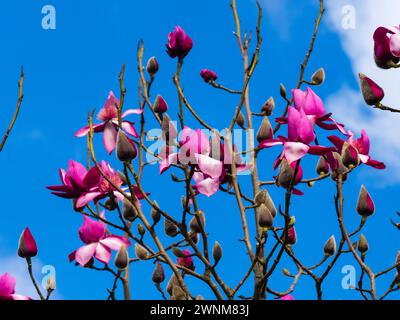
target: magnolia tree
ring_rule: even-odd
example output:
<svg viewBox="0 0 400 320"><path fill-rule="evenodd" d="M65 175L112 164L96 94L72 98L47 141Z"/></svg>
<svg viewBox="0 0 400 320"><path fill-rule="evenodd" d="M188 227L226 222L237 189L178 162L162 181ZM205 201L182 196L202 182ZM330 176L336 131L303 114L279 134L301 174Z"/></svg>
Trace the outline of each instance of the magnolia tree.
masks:
<svg viewBox="0 0 400 320"><path fill-rule="evenodd" d="M151 260L154 270L148 284L157 288L163 299L185 300L202 299L204 294L196 295L186 281L191 278L208 286L215 299L274 299L293 300L300 277L312 278L317 298L322 300L324 283L333 268L344 254L352 256L362 272L354 292L366 299L382 299L399 288L400 256L396 257L394 264L379 272L373 271L367 261L368 243L361 231L375 209L373 200L365 187L361 185L356 211L361 218L357 230L348 230L344 216L344 185L361 166L382 170L386 166L371 157L368 132L353 133L343 124L337 122L313 88L324 83L325 74L322 68L316 71L309 80L305 78L307 65L314 47L324 10L322 0L309 47L301 67L297 85L290 93L281 84L278 107L271 96L260 109L252 110L249 93L250 81L259 61L261 42L262 9L259 1L254 50L249 49L253 37L242 33L236 1L232 0L231 5L236 29L234 33L243 61L243 83L240 90L233 90L217 82L218 76L214 71L203 69L200 74L205 83L226 94L237 96L236 110L223 110L227 128L219 130L203 119L184 92L180 76L195 41L178 25L168 36L166 52L177 65L173 80L178 96L178 108L170 108L162 96L150 94L159 68L156 57L151 57L144 65L145 47L141 41L136 52L139 77L139 105L137 109L125 109L124 65L119 76L120 93L110 92L95 121L93 112L88 115L88 123L74 134L87 143L88 161L84 164L70 160L66 170L60 169L60 184L47 187L56 196L72 201L74 210L82 215L82 224L78 232L83 245L69 254L69 260L78 267L112 273L115 279L108 291L108 299L116 299L117 290L121 290L125 299L131 299L130 265ZM323 258L310 267L296 252L296 223L291 211L291 202L301 201L305 185L312 185L325 178L337 187L334 203L341 238L329 237L323 248ZM247 270L238 283L229 283L217 266L224 258L223 249L219 242L210 243L209 234L218 238L220 230L207 228L206 218L214 210L203 205L203 197L214 197L217 192L235 198L238 213L229 218L240 220L243 234L241 248L247 252ZM182 196L175 200L181 210L169 212L160 206L150 190L143 187L144 172L151 164L159 166L159 175L171 174L173 184L179 184ZM373 36L375 60L378 67L387 69L400 67L400 29L396 27L379 27ZM54 289L56 279L50 278L44 292L38 286L32 273L32 259L38 252L34 238L27 228L20 237L18 255L27 261L29 274L41 299L48 299ZM395 112L400 112L381 103L385 93L374 81L360 73L361 90L366 103L380 109ZM0 277L0 297L6 299L29 299L14 292L15 279L7 273ZM262 181L259 176L260 168L271 148L282 150L271 168L262 168L263 173L269 170L272 181ZM268 284L273 277L290 277L293 283L284 291L279 292ZM96 157L95 146L117 155L112 164ZM278 266L283 258L291 260L295 268L280 275ZM379 278L390 274L393 280L389 288L377 289ZM310 164L316 167L316 176L304 177L302 167ZM273 199L268 192L277 186L284 198ZM244 151L239 141L244 130L248 142ZM189 128L186 123L189 116L197 122L197 127ZM330 144L325 146L318 144L322 137L327 137ZM241 187L246 180L251 180L251 190ZM22 100L22 75L17 111ZM102 144L97 141L98 134L102 136ZM12 123L5 137L2 147L12 127ZM255 219L248 219L253 212ZM262 124L255 128L254 122ZM309 248L318 252L319 248Z"/></svg>

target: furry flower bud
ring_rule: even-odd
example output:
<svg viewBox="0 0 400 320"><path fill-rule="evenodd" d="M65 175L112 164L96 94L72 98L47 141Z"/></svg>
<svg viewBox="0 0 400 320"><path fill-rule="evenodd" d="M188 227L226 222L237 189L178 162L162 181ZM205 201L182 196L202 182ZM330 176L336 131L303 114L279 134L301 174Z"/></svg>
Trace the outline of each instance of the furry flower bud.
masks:
<svg viewBox="0 0 400 320"><path fill-rule="evenodd" d="M122 211L123 213L123 217L128 221L134 221L138 214L135 207L134 207L130 201L124 198L123 203Z"/></svg>
<svg viewBox="0 0 400 320"><path fill-rule="evenodd" d="M324 68L321 68L314 72L314 73L311 78L313 84L316 85L320 85L324 82L325 78L325 73Z"/></svg>
<svg viewBox="0 0 400 320"><path fill-rule="evenodd" d="M162 283L165 279L165 275L164 270L160 262L156 263L156 266L152 274L152 281L157 284L158 284Z"/></svg>
<svg viewBox="0 0 400 320"><path fill-rule="evenodd" d="M267 116L265 116L257 133L256 140L260 143L265 140L274 138L273 137L273 130L270 122Z"/></svg>
<svg viewBox="0 0 400 320"><path fill-rule="evenodd" d="M336 251L336 241L334 236L332 235L326 242L324 246L324 251L325 255L330 256L334 255Z"/></svg>
<svg viewBox="0 0 400 320"><path fill-rule="evenodd" d="M359 162L358 152L356 148L355 148L347 142L346 141L343 145L341 158L342 160L343 165L350 169L354 168L354 167L358 166Z"/></svg>
<svg viewBox="0 0 400 320"><path fill-rule="evenodd" d="M369 249L369 245L364 235L362 234L360 234L360 236L358 244L358 250L361 254L365 255L365 254L368 250Z"/></svg>
<svg viewBox="0 0 400 320"><path fill-rule="evenodd" d="M128 266L129 260L127 248L125 246L121 246L120 249L119 249L114 261L115 266L120 270L122 270L126 268Z"/></svg>
<svg viewBox="0 0 400 320"><path fill-rule="evenodd" d="M159 65L157 60L154 56L150 58L149 59L147 63L146 68L146 69L148 73L151 77L154 77L156 73L157 73L159 69Z"/></svg>
<svg viewBox="0 0 400 320"><path fill-rule="evenodd" d="M149 255L147 250L142 246L140 244L136 244L135 247L135 253L138 259L142 260L146 260L147 259Z"/></svg>
<svg viewBox="0 0 400 320"><path fill-rule="evenodd" d="M167 219L165 219L164 222L164 228L166 235L167 235L171 237L175 237L178 233L178 229L176 225L176 224L171 221Z"/></svg>
<svg viewBox="0 0 400 320"><path fill-rule="evenodd" d="M258 223L260 227L265 228L270 228L273 226L274 220L274 219L270 211L265 204L261 204L259 208L258 209Z"/></svg>
<svg viewBox="0 0 400 320"><path fill-rule="evenodd" d="M191 219L190 224L190 228L193 232L197 233L201 233L202 231L205 227L205 220L204 213L201 211L200 211Z"/></svg>
<svg viewBox="0 0 400 320"><path fill-rule="evenodd" d="M275 107L275 102L273 97L271 96L264 104L261 109L261 112L265 114L267 116L271 116Z"/></svg>
<svg viewBox="0 0 400 320"><path fill-rule="evenodd" d="M329 173L329 165L325 158L321 156L318 161L316 168L316 171L318 175L323 175Z"/></svg>
<svg viewBox="0 0 400 320"><path fill-rule="evenodd" d="M375 209L374 203L370 195L364 186L362 184L359 195L356 209L359 215L366 218L367 217L373 214Z"/></svg>
<svg viewBox="0 0 400 320"><path fill-rule="evenodd" d="M222 249L222 248L218 242L219 241L216 241L213 248L213 257L216 265L219 262L222 257L223 252Z"/></svg>
<svg viewBox="0 0 400 320"><path fill-rule="evenodd" d="M116 146L117 154L117 158L121 161L123 162L130 161L136 158L137 154L137 150L135 145L134 144L122 131L123 130L119 130L118 133Z"/></svg>

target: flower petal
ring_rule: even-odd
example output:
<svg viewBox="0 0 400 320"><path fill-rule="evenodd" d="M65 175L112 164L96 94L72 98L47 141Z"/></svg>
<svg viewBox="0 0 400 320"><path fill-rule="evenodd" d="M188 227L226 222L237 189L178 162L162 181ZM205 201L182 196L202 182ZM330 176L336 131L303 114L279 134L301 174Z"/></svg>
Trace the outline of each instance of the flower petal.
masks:
<svg viewBox="0 0 400 320"><path fill-rule="evenodd" d="M111 154L114 149L115 149L116 145L117 135L117 131L114 124L110 121L106 124L103 134L103 142L108 154Z"/></svg>
<svg viewBox="0 0 400 320"><path fill-rule="evenodd" d="M83 246L77 250L76 249L75 257L76 261L83 267L86 265L95 254L98 243L94 243L92 244L91 244Z"/></svg>

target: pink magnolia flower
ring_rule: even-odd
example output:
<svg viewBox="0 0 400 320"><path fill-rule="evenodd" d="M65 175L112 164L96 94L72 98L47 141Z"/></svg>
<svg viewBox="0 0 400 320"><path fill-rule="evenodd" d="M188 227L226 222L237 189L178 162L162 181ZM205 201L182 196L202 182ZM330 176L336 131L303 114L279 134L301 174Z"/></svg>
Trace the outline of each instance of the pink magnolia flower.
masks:
<svg viewBox="0 0 400 320"><path fill-rule="evenodd" d="M295 300L293 296L289 294L287 295L283 296L282 295L281 300Z"/></svg>
<svg viewBox="0 0 400 320"><path fill-rule="evenodd" d="M303 110L312 124L320 127L327 130L333 130L337 129L344 134L346 134L346 132L343 125L338 123L331 117L332 113L326 113L324 105L321 99L311 88L307 87L306 91L304 91L297 89L292 90L294 106L298 111ZM278 118L277 121L281 123L286 123L288 119L282 118Z"/></svg>
<svg viewBox="0 0 400 320"><path fill-rule="evenodd" d="M180 134L180 138L178 142L179 152L171 152L170 148L166 148L166 153L160 153L160 157L163 159L160 164L160 174L166 171L172 164L181 163L187 164L188 163L196 163L196 154L201 154L208 155L210 152L210 147L209 138L201 129L193 130L188 127L185 127Z"/></svg>
<svg viewBox="0 0 400 320"><path fill-rule="evenodd" d="M62 198L71 199L77 199L83 194L95 186L98 182L99 178L97 172L98 170L94 167L88 172L84 165L74 160L70 160L68 166L67 171L60 169L59 173L62 184L63 185L53 186L46 187L54 192L51 193Z"/></svg>
<svg viewBox="0 0 400 320"><path fill-rule="evenodd" d="M348 134L347 143L356 149L358 153L358 157L361 162L365 164L373 167L377 169L385 169L385 164L376 160L371 159L369 154L370 150L370 141L368 136L365 130L361 130L361 137L357 139L354 139L354 135L352 131L349 131ZM345 140L342 139L336 136L329 136L328 139L334 144L337 149L339 153L341 153Z"/></svg>
<svg viewBox="0 0 400 320"><path fill-rule="evenodd" d="M115 148L117 139L118 117L118 110L120 103L111 90L109 95L104 105L97 115L98 120L102 121L101 123L93 125L93 132L103 132L103 142L106 149L110 155ZM134 137L139 137L133 123L129 121L123 120L122 123L122 128L125 132ZM131 114L142 114L144 110L140 109L129 109L122 114L123 119L127 116ZM86 126L76 132L75 137L83 137L87 135L89 131L89 126Z"/></svg>
<svg viewBox="0 0 400 320"><path fill-rule="evenodd" d="M35 240L32 234L31 233L29 228L26 228L22 233L19 240L18 251L18 255L23 258L31 258L37 255L38 251L37 245Z"/></svg>
<svg viewBox="0 0 400 320"><path fill-rule="evenodd" d="M277 159L275 162L274 168L278 167L282 159L286 159L289 164L291 164L305 156L308 153L315 155L323 155L332 150L331 148L320 146L309 146L315 140L316 136L314 132L314 126L312 122L306 114L303 109L297 109L289 106L287 122L288 126L288 138L280 136L276 139L269 139L262 141L257 148L268 148L277 145L283 145L283 152Z"/></svg>
<svg viewBox="0 0 400 320"><path fill-rule="evenodd" d="M219 142L220 146L220 151L218 155L208 155L196 154L196 165L193 177L196 183L194 186L197 192L209 197L215 194L219 189L220 185L227 183L230 178L229 173L231 173L232 167L232 162L229 150L223 143ZM248 165L242 163L240 156L237 156L235 160L237 172L241 172L251 169ZM237 147L233 146L235 153Z"/></svg>
<svg viewBox="0 0 400 320"><path fill-rule="evenodd" d="M200 75L206 83L207 82L216 81L218 77L216 73L214 71L207 69L203 69L200 73Z"/></svg>
<svg viewBox="0 0 400 320"><path fill-rule="evenodd" d="M193 42L192 40L185 32L180 26L176 26L173 32L170 32L168 36L167 52L171 58L173 58L177 57L181 59L185 58L192 48L193 46Z"/></svg>
<svg viewBox="0 0 400 320"><path fill-rule="evenodd" d="M186 257L181 257L177 259L178 264L192 270L194 269L194 265L193 258L192 258L190 250L186 249L183 252L183 253L185 256Z"/></svg>
<svg viewBox="0 0 400 320"><path fill-rule="evenodd" d="M116 198L120 200L124 200L124 196L118 191L114 187L101 173L98 169L94 169L92 175L92 180L97 181L96 185L91 188L77 199L76 206L78 208L82 208L86 206L90 201L94 201L96 203L100 200L112 194ZM122 179L115 170L111 167L109 163L103 161L100 163L100 167L103 172L116 187L121 187L123 183ZM144 197L140 190L136 186L132 186L135 195L138 200L142 200ZM126 188L121 188L124 192ZM90 170L88 174L91 174Z"/></svg>
<svg viewBox="0 0 400 320"><path fill-rule="evenodd" d="M32 299L26 296L15 294L16 279L7 273L6 273L0 276L0 300L30 300Z"/></svg>
<svg viewBox="0 0 400 320"><path fill-rule="evenodd" d="M381 26L376 29L373 36L374 42L374 51L375 61L378 67L386 69L399 62L400 54L400 28L397 26L389 27L385 27Z"/></svg>
<svg viewBox="0 0 400 320"><path fill-rule="evenodd" d="M127 247L130 246L130 242L127 238L114 235L108 235L106 225L103 221L96 221L84 215L84 224L79 229L79 237L85 245L70 254L69 257L70 262L75 261L79 264L84 267L94 258L107 265L110 260L112 255L111 250L118 251L123 246Z"/></svg>
<svg viewBox="0 0 400 320"><path fill-rule="evenodd" d="M60 168L60 174L62 185L46 187L54 192L51 193L60 197L74 200L76 209L80 209L86 206L89 202L93 201L97 202L111 194L119 200L123 200L123 195L118 191L102 175L97 167L92 167L88 172L83 165L71 159L67 172ZM121 187L123 183L119 175L109 164L102 160L100 167L103 172L117 187ZM137 187L133 186L136 198L139 200L143 199L143 195Z"/></svg>

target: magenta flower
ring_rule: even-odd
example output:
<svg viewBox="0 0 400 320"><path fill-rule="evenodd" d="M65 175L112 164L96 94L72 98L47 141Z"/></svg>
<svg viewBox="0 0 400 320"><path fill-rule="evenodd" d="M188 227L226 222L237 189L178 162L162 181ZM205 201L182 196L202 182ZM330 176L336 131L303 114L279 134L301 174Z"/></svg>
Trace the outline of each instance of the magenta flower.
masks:
<svg viewBox="0 0 400 320"><path fill-rule="evenodd" d="M109 95L104 105L97 115L98 120L102 121L101 123L93 125L93 132L103 132L103 142L106 149L110 155L115 148L117 139L118 117L118 110L120 103L111 90ZM122 128L125 132L134 137L139 137L133 123L125 120L122 120ZM127 116L131 114L142 114L144 110L140 109L129 109L122 114L123 119ZM89 126L85 126L85 127L77 131L75 135L77 137L83 137L87 135L89 131Z"/></svg>
<svg viewBox="0 0 400 320"><path fill-rule="evenodd" d="M98 170L94 167L88 172L86 168L80 163L70 159L67 171L60 169L59 173L62 185L56 186L48 186L47 188L53 191L52 194L63 198L70 199L77 199L83 194L95 186L99 182Z"/></svg>
<svg viewBox="0 0 400 320"><path fill-rule="evenodd" d="M363 163L367 165L371 166L377 169L385 169L385 164L376 160L371 159L369 154L370 150L370 141L368 136L365 130L361 130L361 137L357 139L354 139L354 135L352 131L348 131L348 137L346 141L353 147L357 150L359 160ZM339 153L341 153L345 141L337 136L329 136L328 139L334 144L337 149Z"/></svg>
<svg viewBox="0 0 400 320"><path fill-rule="evenodd" d="M35 240L29 229L30 228L26 228L21 235L19 240L18 251L18 255L23 258L31 258L37 255L38 251L37 245Z"/></svg>
<svg viewBox="0 0 400 320"><path fill-rule="evenodd" d="M89 178L93 180L93 181L97 181L96 185L91 188L77 199L76 206L78 208L82 208L86 206L90 201L94 201L96 203L100 200L112 194L116 198L120 200L124 200L124 196L118 191L115 188L101 173L95 166L93 172L93 174L89 171L88 176L89 174L93 175ZM104 161L103 160L100 164L101 169L103 172L116 187L122 187L123 182L118 174L109 164ZM143 195L137 187L133 187L135 194L136 198L139 200L143 199Z"/></svg>
<svg viewBox="0 0 400 320"><path fill-rule="evenodd" d="M289 294L287 295L285 295L281 297L281 300L295 300L293 296Z"/></svg>
<svg viewBox="0 0 400 320"><path fill-rule="evenodd" d="M208 83L208 82L212 82L216 81L218 77L216 73L214 71L207 69L203 69L200 73L200 75L203 79L204 81Z"/></svg>
<svg viewBox="0 0 400 320"><path fill-rule="evenodd" d="M171 58L173 58L177 57L181 59L185 58L192 48L193 46L193 42L192 40L185 32L180 26L176 26L173 32L169 33L168 37L167 52Z"/></svg>
<svg viewBox="0 0 400 320"><path fill-rule="evenodd" d="M192 256L190 250L186 249L183 252L183 253L185 256L186 257L181 257L177 259L178 265L180 265L192 270L195 268Z"/></svg>
<svg viewBox="0 0 400 320"><path fill-rule="evenodd" d="M373 36L374 42L374 51L375 61L378 67L382 68L387 69L398 63L400 59L400 29L398 26L388 27L383 27L381 26L376 29Z"/></svg>
<svg viewBox="0 0 400 320"><path fill-rule="evenodd" d="M360 72L359 75L361 86L363 97L366 103L371 106L375 105L383 100L385 94L382 88L372 80Z"/></svg>
<svg viewBox="0 0 400 320"><path fill-rule="evenodd" d="M0 300L31 300L31 298L24 296L16 294L15 293L16 279L7 273L6 273L0 276Z"/></svg>
<svg viewBox="0 0 400 320"><path fill-rule="evenodd" d="M106 225L103 221L96 221L84 215L84 224L79 229L79 237L85 245L70 254L69 257L70 262L75 261L79 264L84 267L94 258L107 265L110 260L112 255L111 250L118 251L122 246L129 247L131 242L127 238L114 235L108 235Z"/></svg>
<svg viewBox="0 0 400 320"><path fill-rule="evenodd" d="M292 90L295 108L300 111L302 109L305 113L313 125L315 124L324 129L329 130L333 130L337 129L346 135L346 132L343 125L338 123L331 117L332 113L326 113L324 105L320 97L311 89L308 86L305 92L299 89Z"/></svg>
<svg viewBox="0 0 400 320"><path fill-rule="evenodd" d="M268 148L277 145L283 145L283 152L277 159L275 162L274 168L278 167L282 159L286 159L290 165L303 157L308 153L315 155L323 155L332 150L331 148L320 146L309 146L315 140L316 136L314 132L314 127L312 122L306 114L303 109L299 110L289 106L287 122L288 126L288 138L280 136L276 139L269 139L262 141L257 148Z"/></svg>
<svg viewBox="0 0 400 320"><path fill-rule="evenodd" d="M219 189L219 187L225 174L223 162L212 158L206 155L196 154L197 165L199 170L194 173L193 177L196 183L194 186L196 190L200 193L210 197L212 195L216 193Z"/></svg>
<svg viewBox="0 0 400 320"><path fill-rule="evenodd" d="M176 150L169 150L173 148L167 148L165 153L161 153L160 156L163 159L160 164L160 175L164 172L173 164L182 163L187 164L196 162L196 154L201 154L208 155L210 152L210 147L209 138L201 129L193 130L188 127L185 127L180 134L180 138L178 142L179 152L170 152Z"/></svg>

